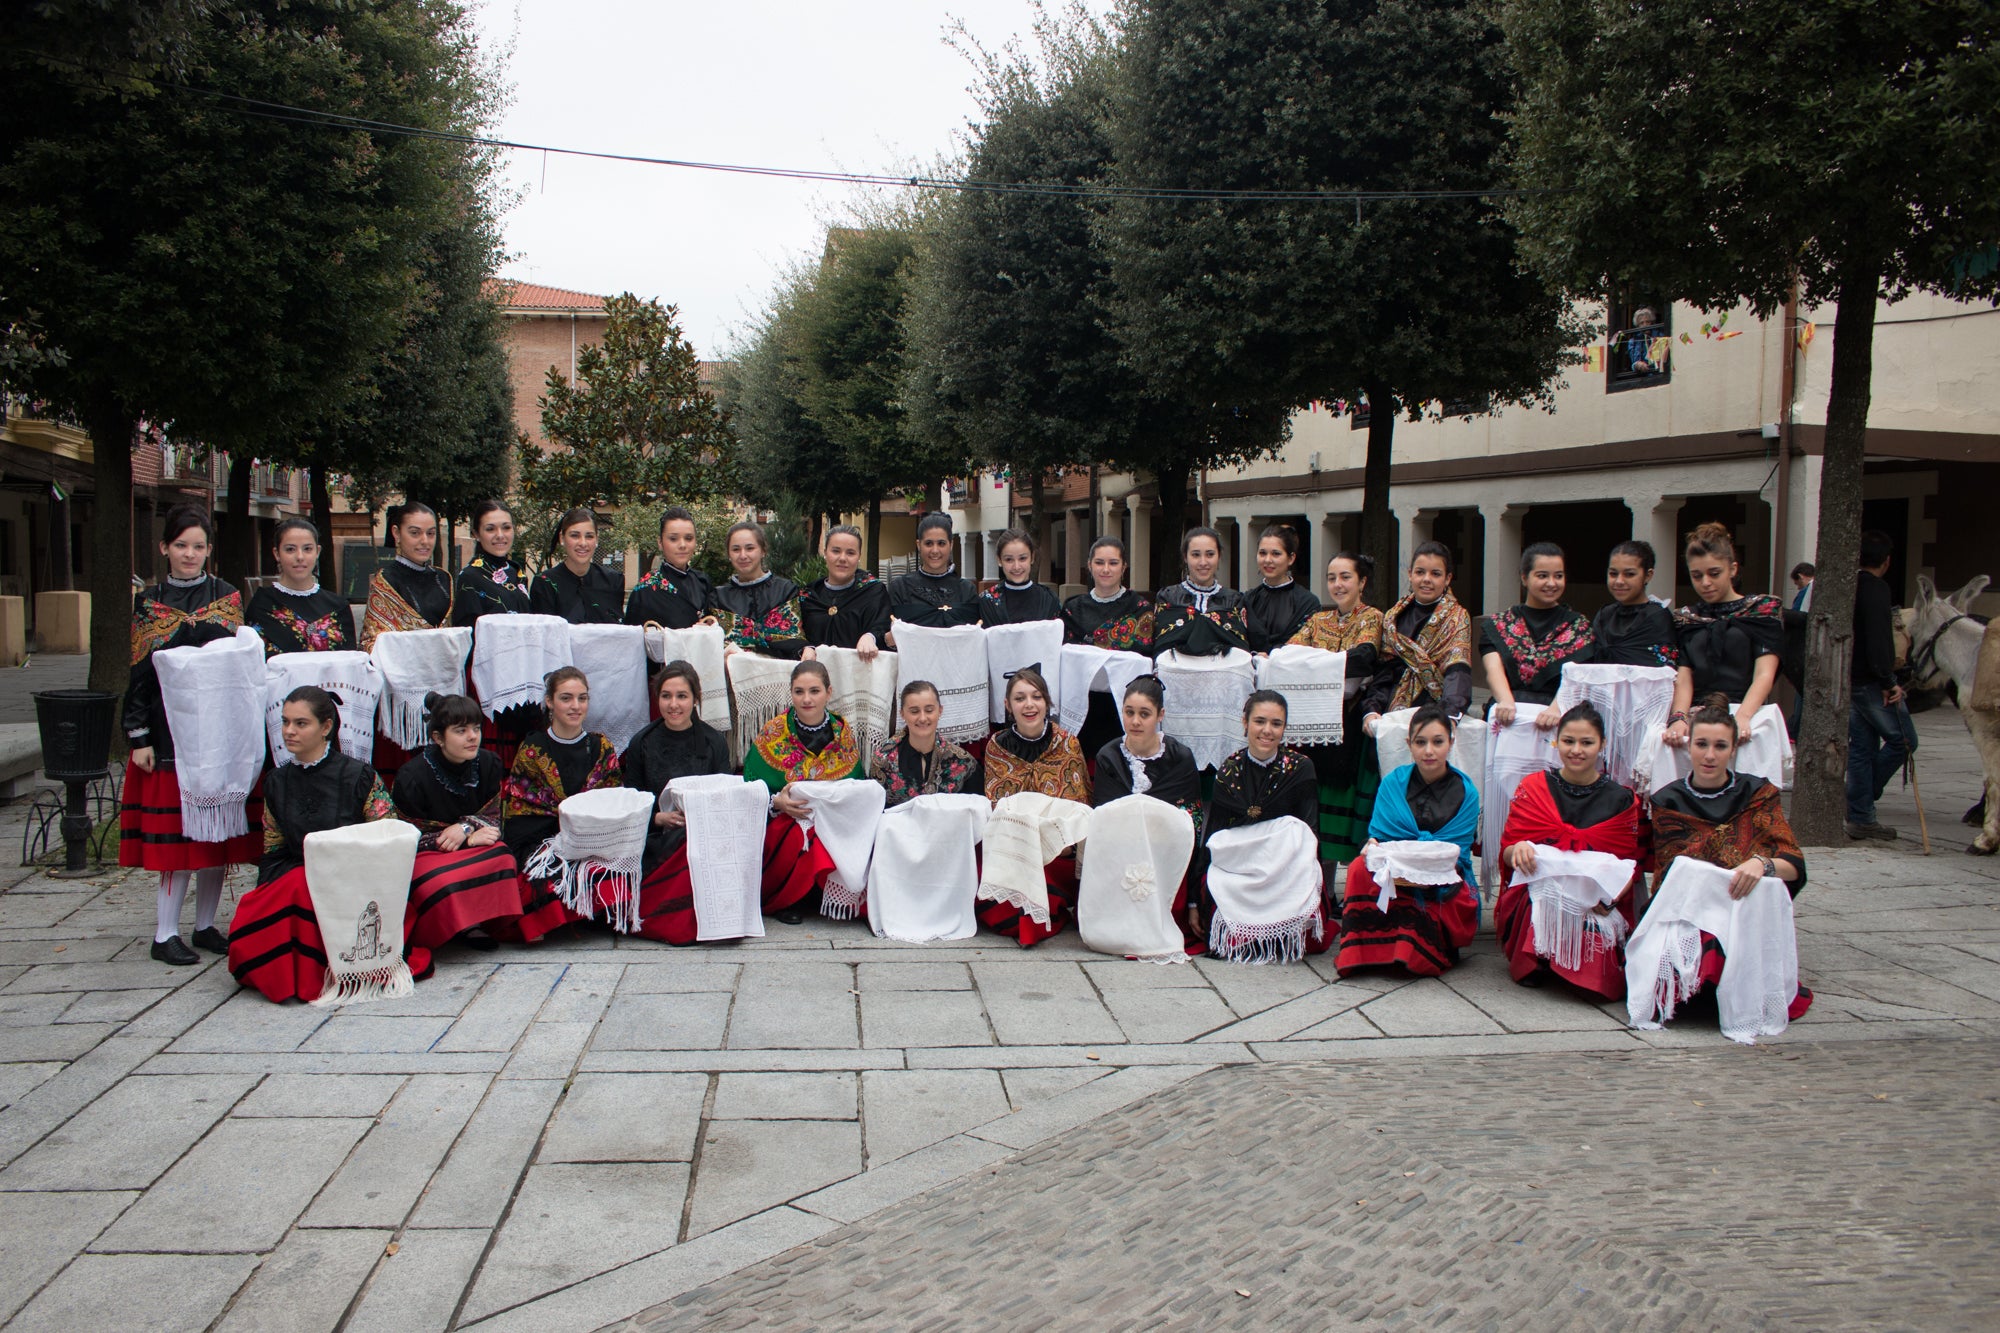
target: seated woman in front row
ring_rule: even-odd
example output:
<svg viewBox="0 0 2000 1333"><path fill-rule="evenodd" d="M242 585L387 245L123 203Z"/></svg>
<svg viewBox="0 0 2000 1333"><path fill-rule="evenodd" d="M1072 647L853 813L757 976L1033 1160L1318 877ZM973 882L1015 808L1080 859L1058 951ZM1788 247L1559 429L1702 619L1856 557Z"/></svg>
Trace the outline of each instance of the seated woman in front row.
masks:
<svg viewBox="0 0 2000 1333"><path fill-rule="evenodd" d="M1336 969L1343 976L1366 967L1399 966L1414 976L1436 976L1456 965L1460 950L1476 937L1480 905L1472 881L1470 848L1479 827L1479 791L1450 761L1454 726L1441 705L1427 702L1416 709L1409 726L1409 748L1414 761L1384 775L1371 818L1369 842L1348 868ZM1367 852L1381 841L1444 841L1458 847L1458 882L1436 886L1398 882L1386 911L1378 907L1380 888L1367 865Z"/></svg>
<svg viewBox="0 0 2000 1333"><path fill-rule="evenodd" d="M808 913L818 913L820 894L835 866L820 840L804 837L811 813L807 800L792 791L793 784L806 781L829 781L861 777L857 735L845 720L830 711L831 693L830 676L824 664L810 660L797 663L790 675L791 708L764 725L744 759L743 776L765 783L773 792L765 845L763 899L764 911L789 924L800 924Z"/></svg>
<svg viewBox="0 0 2000 1333"><path fill-rule="evenodd" d="M1091 804L1098 807L1129 795L1146 794L1185 810L1193 820L1197 848L1202 842L1203 814L1199 772L1188 746L1161 731L1164 718L1164 690L1157 676L1141 676L1128 683L1120 702L1125 732L1117 739L1108 743L1098 752ZM1186 900L1184 884L1175 904L1175 912L1190 940L1205 940L1207 922L1197 903Z"/></svg>
<svg viewBox="0 0 2000 1333"><path fill-rule="evenodd" d="M701 682L695 669L685 660L666 663L651 682L659 716L636 734L619 761L625 784L655 796L656 806L642 859L639 935L678 946L695 944L699 933L687 856L686 813L657 810L658 797L675 778L730 773L727 738L700 718Z"/></svg>
<svg viewBox="0 0 2000 1333"><path fill-rule="evenodd" d="M934 683L915 679L903 685L899 698L899 712L904 728L876 746L871 756L870 773L885 789L885 810L921 796L940 794L985 794L982 764L964 748L938 736L942 702Z"/></svg>
<svg viewBox="0 0 2000 1333"><path fill-rule="evenodd" d="M272 769L264 778L263 852L255 885L239 902L229 931L228 966L235 979L275 1002L319 999L326 976L326 950L306 881L304 846L306 835L394 816L391 800L371 765L338 751L338 700L325 689L307 684L290 691L281 707L281 740L294 762ZM430 949L408 944L415 916L405 914L405 955L413 976L422 979L433 970Z"/></svg>
<svg viewBox="0 0 2000 1333"><path fill-rule="evenodd" d="M1243 710L1247 746L1224 759L1218 770L1202 835L1203 849L1214 835L1223 830L1265 823L1291 815L1315 835L1311 853L1297 864L1274 868L1290 883L1295 876L1320 876L1324 890L1332 887L1331 873L1321 871L1318 864L1319 783L1312 758L1283 744L1289 709L1284 695L1274 690L1257 690L1250 695ZM1333 931L1325 927L1326 907L1323 897L1317 908L1321 921L1316 934L1306 930L1299 939L1303 953L1323 953L1332 943ZM1201 909L1213 928L1215 905L1206 884L1206 851L1197 861L1203 867ZM1229 940L1215 940L1212 928L1210 943L1228 953Z"/></svg>
<svg viewBox="0 0 2000 1333"><path fill-rule="evenodd" d="M984 759L984 793L994 803L1024 791L1085 804L1091 801L1090 779L1077 740L1050 717L1048 685L1038 670L1022 669L1008 679L1005 700L1007 724L988 738ZM1045 927L1020 907L1004 901L981 901L978 905L979 920L985 928L1015 940L1022 947L1030 947L1064 929L1073 920L1077 893L1078 864L1072 848L1047 863L1045 871L1050 919Z"/></svg>
<svg viewBox="0 0 2000 1333"><path fill-rule="evenodd" d="M550 880L529 878L525 869L543 843L560 831L559 808L566 798L597 788L623 785L618 753L605 735L584 730L590 702L588 678L579 668L570 665L547 674L544 703L549 725L524 738L502 786L502 838L522 869L527 896L520 920L492 930L496 937L514 943L534 943L559 926L595 917L597 904L586 904L587 911L574 910L555 894Z"/></svg>
<svg viewBox="0 0 2000 1333"><path fill-rule="evenodd" d="M1539 986L1552 975L1602 1000L1622 1000L1626 992L1621 947L1605 945L1595 931L1583 932L1578 960L1573 967L1537 950L1530 889L1514 882L1515 874L1534 871L1538 846L1565 852L1595 851L1636 862L1640 857L1637 797L1599 767L1605 744L1605 722L1595 706L1584 701L1561 714L1555 738L1561 766L1525 776L1516 789L1501 839L1501 884L1496 911L1496 929L1514 981L1525 986ZM1637 921L1634 894L1642 876L1636 868L1621 898L1596 910L1600 915L1616 910L1627 929Z"/></svg>
<svg viewBox="0 0 2000 1333"><path fill-rule="evenodd" d="M484 717L479 705L467 695L432 693L425 698L429 743L401 768L392 793L398 816L419 828L420 837L409 909L411 942L434 950L457 936L475 947L494 947L481 927L509 924L521 916L528 903L518 864L500 836L502 770L498 758L481 747Z"/></svg>

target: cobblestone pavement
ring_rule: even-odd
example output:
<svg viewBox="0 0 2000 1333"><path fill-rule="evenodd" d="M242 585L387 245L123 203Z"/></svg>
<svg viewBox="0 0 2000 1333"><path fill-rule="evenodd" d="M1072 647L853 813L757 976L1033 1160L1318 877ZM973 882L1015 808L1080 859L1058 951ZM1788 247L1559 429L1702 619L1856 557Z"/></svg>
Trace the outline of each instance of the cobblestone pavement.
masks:
<svg viewBox="0 0 2000 1333"><path fill-rule="evenodd" d="M930 948L876 942L859 925L786 927L744 945L680 951L580 932L532 950L447 951L412 999L329 1013L240 994L219 964L171 970L146 959L153 883L116 872L77 883L0 871L0 1320L19 1328L596 1329L686 1296L683 1317L735 1318L718 1293L801 1263L801 1293L840 1269L839 1307L867 1298L837 1254L874 1254L889 1322L1182 1322L1503 1322L1509 1309L1549 1307L1551 1324L1621 1321L1950 1324L1953 1300L1992 1300L1991 1278L1957 1257L1991 1253L1992 1046L2000 1031L2000 861L1963 857L1971 748L1954 712L1920 718L1935 857L1913 843L1812 853L1812 884L1798 905L1802 971L1820 1000L1781 1040L1749 1051L1728 1046L1709 1023L1634 1034L1614 1009L1511 985L1489 935L1445 980L1335 982L1329 965L1157 967L1090 955L1069 934L1028 953L989 938ZM1005 1221L920 1246L895 1239L908 1211L986 1206ZM1097 1185L1076 1207L1035 1201L1084 1171ZM773 1320L814 1320L814 1308L760 1286ZM985 1252L1035 1235L1034 1257L994 1267ZM1665 1104L1677 1113L1634 1150L1617 1145ZM24 806L0 809L0 846L17 845ZM1915 833L1908 795L1893 792L1882 815ZM955 1317L938 1294L961 1285L984 1294ZM1404 1253L1429 1280L1399 1284L1383 1277ZM1771 1071L1798 1068L1802 1102ZM1348 1280L1307 1291L1322 1268Z"/></svg>

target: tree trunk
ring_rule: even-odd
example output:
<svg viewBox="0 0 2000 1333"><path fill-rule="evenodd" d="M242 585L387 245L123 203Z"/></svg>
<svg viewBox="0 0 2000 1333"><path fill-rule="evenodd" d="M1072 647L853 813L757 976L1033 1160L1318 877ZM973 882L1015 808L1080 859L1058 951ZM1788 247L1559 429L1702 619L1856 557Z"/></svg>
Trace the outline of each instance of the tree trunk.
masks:
<svg viewBox="0 0 2000 1333"><path fill-rule="evenodd" d="M221 526L222 538L218 554L219 576L240 588L244 579L253 570L255 557L255 540L253 522L250 516L251 456L240 450L229 454L228 485L226 520Z"/></svg>
<svg viewBox="0 0 2000 1333"><path fill-rule="evenodd" d="M73 590L71 528L71 506L67 494L57 499L52 493L49 505L48 545L50 562L50 589L60 591Z"/></svg>
<svg viewBox="0 0 2000 1333"><path fill-rule="evenodd" d="M1174 582L1181 577L1180 551L1182 536L1187 527L1186 516L1190 469L1184 464L1162 466L1154 472L1161 506L1160 523L1152 533L1153 561L1157 569L1163 561L1167 562L1164 578L1154 577L1153 586L1158 587Z"/></svg>
<svg viewBox="0 0 2000 1333"><path fill-rule="evenodd" d="M1854 596L1857 575L1867 421L1871 398L1872 340L1880 281L1880 265L1872 259L1851 259L1843 268L1834 332L1835 340L1824 443L1815 562L1818 570L1808 622L1806 685L1798 745L1791 822L1797 838L1805 845L1844 845L1845 800Z"/></svg>
<svg viewBox="0 0 2000 1333"><path fill-rule="evenodd" d="M1046 475L1043 469L1037 468L1033 473L1030 489L1030 507L1024 530L1028 532L1039 547L1043 516L1046 500Z"/></svg>
<svg viewBox="0 0 2000 1333"><path fill-rule="evenodd" d="M329 485L324 468L316 464L309 469L309 505L311 520L319 533L322 546L320 580L329 587L337 590L341 585L338 564L339 555L332 533L332 505Z"/></svg>
<svg viewBox="0 0 2000 1333"><path fill-rule="evenodd" d="M136 419L111 400L83 404L83 421L92 441L95 497L92 554L89 688L122 694L129 681L129 658L133 592L131 458ZM120 728L114 735L114 754L124 733Z"/></svg>
<svg viewBox="0 0 2000 1333"><path fill-rule="evenodd" d="M872 569L879 564L881 521L881 500L878 492L870 497L867 514L866 550L864 554L865 567Z"/></svg>
<svg viewBox="0 0 2000 1333"><path fill-rule="evenodd" d="M1386 608L1394 602L1401 581L1397 578L1396 523L1390 505L1391 469L1396 412L1395 397L1385 384L1364 385L1371 410L1364 470L1363 511L1360 530L1360 550L1375 561L1375 574L1367 587L1367 600L1379 608Z"/></svg>

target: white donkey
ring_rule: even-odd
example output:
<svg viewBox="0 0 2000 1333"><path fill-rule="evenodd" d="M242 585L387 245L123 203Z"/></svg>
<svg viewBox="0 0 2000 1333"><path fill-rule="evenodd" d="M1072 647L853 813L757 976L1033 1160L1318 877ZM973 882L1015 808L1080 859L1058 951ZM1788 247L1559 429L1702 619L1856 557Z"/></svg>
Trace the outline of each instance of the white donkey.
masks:
<svg viewBox="0 0 2000 1333"><path fill-rule="evenodd" d="M1984 821L1981 833L1967 849L1971 854L1990 855L2000 849L2000 691L1995 681L1978 679L1983 654L1988 673L2000 665L2000 625L1990 631L1964 613L1989 582L1988 575L1979 575L1956 592L1940 598L1929 577L1918 577L1919 597L1910 622L1911 641L1910 665L1914 683L1921 688L1941 688L1947 679L1955 683L1959 708L1976 746L1984 773ZM1994 644L1982 654L1982 644Z"/></svg>

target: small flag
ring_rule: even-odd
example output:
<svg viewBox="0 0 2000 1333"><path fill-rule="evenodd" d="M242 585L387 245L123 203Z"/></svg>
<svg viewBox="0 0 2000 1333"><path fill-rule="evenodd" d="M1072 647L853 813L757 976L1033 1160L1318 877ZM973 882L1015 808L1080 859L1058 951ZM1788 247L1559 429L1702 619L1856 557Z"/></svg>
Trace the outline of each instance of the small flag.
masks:
<svg viewBox="0 0 2000 1333"><path fill-rule="evenodd" d="M1816 332L1816 325L1810 321L1799 321L1797 325L1796 334L1797 345L1801 351L1807 349L1814 340Z"/></svg>
<svg viewBox="0 0 2000 1333"><path fill-rule="evenodd" d="M1607 350L1603 345L1594 345L1585 349L1585 369L1587 373L1604 373L1606 368Z"/></svg>

